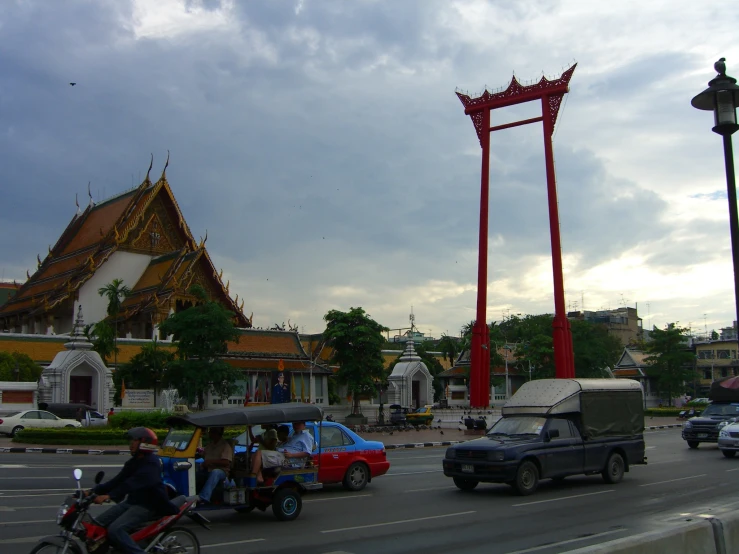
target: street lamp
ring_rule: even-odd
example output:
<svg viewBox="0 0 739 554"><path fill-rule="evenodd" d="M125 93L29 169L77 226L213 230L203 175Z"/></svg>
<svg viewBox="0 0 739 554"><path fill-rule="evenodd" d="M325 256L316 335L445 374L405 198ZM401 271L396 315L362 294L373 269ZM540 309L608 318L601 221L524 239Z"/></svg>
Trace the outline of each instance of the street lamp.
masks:
<svg viewBox="0 0 739 554"><path fill-rule="evenodd" d="M724 154L728 196L734 277L735 300L736 316L735 325L739 325L739 238L737 234L739 230L739 218L737 212L737 204L735 176L731 135L739 129L737 122L736 109L739 104L739 87L736 79L726 75L725 58L721 58L713 65L718 75L708 83L709 87L691 100L691 105L699 110L714 111L715 125L712 130L723 137Z"/></svg>

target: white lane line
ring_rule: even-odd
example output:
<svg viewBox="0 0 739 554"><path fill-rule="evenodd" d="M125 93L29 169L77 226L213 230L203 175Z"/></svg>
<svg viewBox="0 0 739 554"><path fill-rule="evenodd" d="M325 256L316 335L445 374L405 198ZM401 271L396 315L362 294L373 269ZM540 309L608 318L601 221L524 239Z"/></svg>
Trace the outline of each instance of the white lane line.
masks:
<svg viewBox="0 0 739 554"><path fill-rule="evenodd" d="M353 495L337 497L323 498L304 500L303 503L314 502L323 502L327 501L340 500L358 498L370 497L374 494L363 494L361 495Z"/></svg>
<svg viewBox="0 0 739 554"><path fill-rule="evenodd" d="M3 494L0 499L21 498L32 497L38 497L61 496L67 496L69 493L54 493L52 494L42 494L20 495L16 495L10 496Z"/></svg>
<svg viewBox="0 0 739 554"><path fill-rule="evenodd" d="M0 522L0 526L5 525L31 524L34 523L55 523L55 520L32 520L28 521L20 521L4 522Z"/></svg>
<svg viewBox="0 0 739 554"><path fill-rule="evenodd" d="M602 494L614 492L614 490L607 490L595 492L556 498L552 499L542 500L523 503L515 504L514 503L513 507L527 506L531 505L547 503L578 498L597 495Z"/></svg>
<svg viewBox="0 0 739 554"><path fill-rule="evenodd" d="M24 465L11 464L0 464L0 469L22 469L28 467Z"/></svg>
<svg viewBox="0 0 739 554"><path fill-rule="evenodd" d="M650 447L646 447L645 450L649 450L657 448L658 447L652 446L648 446Z"/></svg>
<svg viewBox="0 0 739 554"><path fill-rule="evenodd" d="M104 465L99 464L89 465L84 465L70 464L68 465L58 465L36 466L34 465L9 467L0 465L0 469L4 468L7 469L26 469L30 470L35 469L63 469L70 470L74 468L120 468L124 464Z"/></svg>
<svg viewBox="0 0 739 554"><path fill-rule="evenodd" d="M388 522L384 523L373 524L326 530L322 530L321 533L324 534L348 531L353 530L374 528L394 525L418 522L423 521L462 516L476 513L476 511L465 511L467 512L462 512L432 516L411 519Z"/></svg>
<svg viewBox="0 0 739 554"><path fill-rule="evenodd" d="M35 480L46 479L58 479L56 480L65 479L73 479L73 477L65 475L66 476L36 476L30 477L32 476L14 477L0 477L0 480L14 480L31 479Z"/></svg>
<svg viewBox="0 0 739 554"><path fill-rule="evenodd" d="M434 491L443 490L456 489L456 486L451 486L447 487L436 487L432 488L414 489L402 491L404 493L413 493L417 492Z"/></svg>
<svg viewBox="0 0 739 554"><path fill-rule="evenodd" d="M686 480L702 477L706 476L706 474L702 474L698 475L692 476L663 481L638 485L641 487L645 487L662 484L681 481Z"/></svg>
<svg viewBox="0 0 739 554"><path fill-rule="evenodd" d="M411 472L407 472L389 473L385 474L385 477L399 476L408 475L422 474L433 473L439 473L443 471L443 469L440 469L436 470L423 471Z"/></svg>
<svg viewBox="0 0 739 554"><path fill-rule="evenodd" d="M266 538L256 538L254 539L246 539L242 540L211 544L205 545L200 546L201 549L206 548L219 547L224 546L228 546L240 544L252 543L266 541Z"/></svg>
<svg viewBox="0 0 739 554"><path fill-rule="evenodd" d="M523 554L551 548L577 542L594 538L598 538L625 531L625 529L617 529L600 533L563 541L555 543L551 543L522 550L513 551L505 554Z"/></svg>
<svg viewBox="0 0 739 554"><path fill-rule="evenodd" d="M735 469L726 470L726 472L728 472L739 471L739 468L735 468Z"/></svg>
<svg viewBox="0 0 739 554"><path fill-rule="evenodd" d="M425 456L405 457L399 458L399 460L424 459L439 459L442 457L438 455L434 456Z"/></svg>
<svg viewBox="0 0 739 554"><path fill-rule="evenodd" d="M33 543L37 542L46 536L36 536L34 537L25 537L21 538L9 539L0 540L0 544L14 544Z"/></svg>
<svg viewBox="0 0 739 554"><path fill-rule="evenodd" d="M18 489L0 489L0 492L35 492L56 491L68 491L71 495L74 491L74 487L69 487L67 488L45 489L20 490Z"/></svg>
<svg viewBox="0 0 739 554"><path fill-rule="evenodd" d="M50 509L55 508L53 509L58 509L60 505L56 504L57 505L43 506L15 506L11 507L0 505L0 511L13 511L25 509Z"/></svg>

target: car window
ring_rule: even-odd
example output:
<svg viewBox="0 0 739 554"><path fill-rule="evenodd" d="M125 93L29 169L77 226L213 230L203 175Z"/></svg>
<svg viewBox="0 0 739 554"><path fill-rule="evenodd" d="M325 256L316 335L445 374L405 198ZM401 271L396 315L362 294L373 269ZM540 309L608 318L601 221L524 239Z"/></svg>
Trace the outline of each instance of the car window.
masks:
<svg viewBox="0 0 739 554"><path fill-rule="evenodd" d="M21 419L40 419L38 411L30 411L26 412L22 417L21 415Z"/></svg>
<svg viewBox="0 0 739 554"><path fill-rule="evenodd" d="M97 412L93 411L89 412L91 418L98 419L105 419L104 416Z"/></svg>
<svg viewBox="0 0 739 554"><path fill-rule="evenodd" d="M48 412L42 411L41 411L37 413L41 414L40 415L40 419L49 420L53 420L55 421L59 419L53 414Z"/></svg>
<svg viewBox="0 0 739 554"><path fill-rule="evenodd" d="M552 419L549 423L549 431L555 430L559 431L559 439L572 438L573 436L570 426L569 421L562 419Z"/></svg>

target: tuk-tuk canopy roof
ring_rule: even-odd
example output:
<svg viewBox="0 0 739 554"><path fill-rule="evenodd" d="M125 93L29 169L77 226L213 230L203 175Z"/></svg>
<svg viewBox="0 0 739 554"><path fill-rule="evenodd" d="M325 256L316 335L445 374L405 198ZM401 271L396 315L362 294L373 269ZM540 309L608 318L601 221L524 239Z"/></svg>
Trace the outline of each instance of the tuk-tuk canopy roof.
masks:
<svg viewBox="0 0 739 554"><path fill-rule="evenodd" d="M180 425L185 424L200 427L238 426L268 424L302 421L316 421L322 419L322 410L315 405L299 403L286 403L242 408L232 408L217 410L210 410L182 416L171 416L166 420L169 425Z"/></svg>

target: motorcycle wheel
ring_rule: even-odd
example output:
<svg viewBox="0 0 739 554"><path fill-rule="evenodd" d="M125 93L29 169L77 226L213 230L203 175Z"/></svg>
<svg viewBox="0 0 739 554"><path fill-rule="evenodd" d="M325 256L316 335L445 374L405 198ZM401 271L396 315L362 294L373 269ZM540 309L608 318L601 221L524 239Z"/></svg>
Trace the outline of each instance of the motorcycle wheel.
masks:
<svg viewBox="0 0 739 554"><path fill-rule="evenodd" d="M29 554L59 554L63 551L64 547L59 545L46 542L42 542L35 546ZM73 553L77 553L76 546L72 543L70 543L69 547L66 552Z"/></svg>
<svg viewBox="0 0 739 554"><path fill-rule="evenodd" d="M165 554L200 554L200 545L196 535L191 531L185 528L179 527L174 527L163 535L156 545L148 550Z"/></svg>

